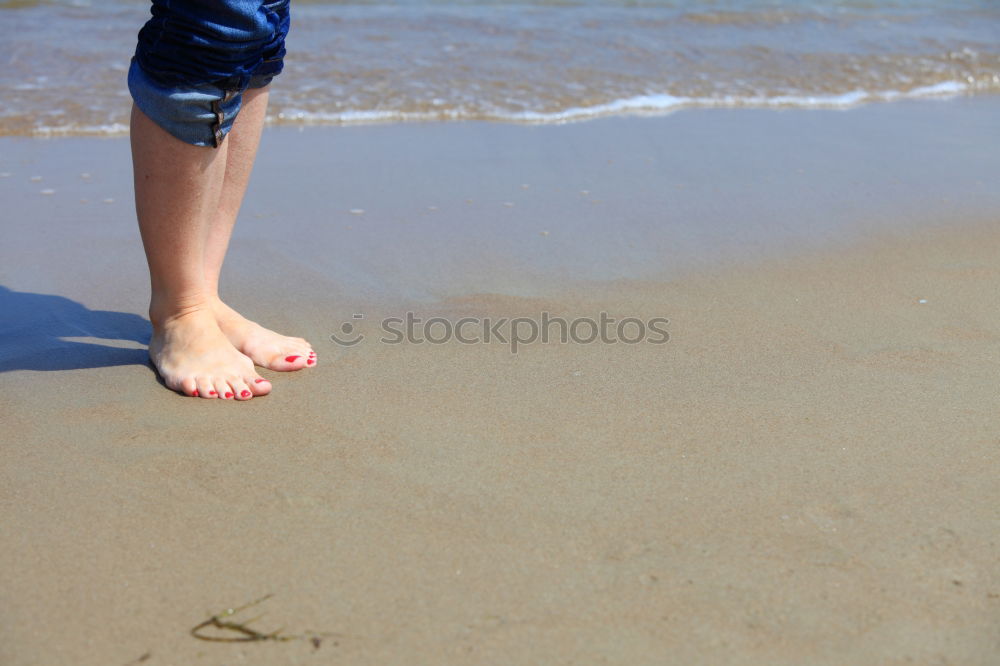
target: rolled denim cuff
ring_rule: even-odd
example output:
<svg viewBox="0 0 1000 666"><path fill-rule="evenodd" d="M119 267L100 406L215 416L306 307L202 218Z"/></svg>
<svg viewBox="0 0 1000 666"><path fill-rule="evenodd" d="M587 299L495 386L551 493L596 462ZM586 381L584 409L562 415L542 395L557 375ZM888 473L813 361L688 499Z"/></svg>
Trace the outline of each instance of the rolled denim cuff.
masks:
<svg viewBox="0 0 1000 666"><path fill-rule="evenodd" d="M232 128L233 123L242 106L242 90L237 88L227 90L214 84L163 85L145 73L134 57L128 75L128 87L136 106L160 127L176 138L192 145L218 147Z"/></svg>

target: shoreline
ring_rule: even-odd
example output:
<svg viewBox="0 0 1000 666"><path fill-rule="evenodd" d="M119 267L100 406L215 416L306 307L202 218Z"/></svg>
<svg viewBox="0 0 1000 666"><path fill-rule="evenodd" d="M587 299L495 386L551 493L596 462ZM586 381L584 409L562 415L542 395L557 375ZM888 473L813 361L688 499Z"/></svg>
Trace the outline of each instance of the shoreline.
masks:
<svg viewBox="0 0 1000 666"><path fill-rule="evenodd" d="M463 116L455 112L387 111L298 112L282 111L267 117L264 128L283 128L297 130L313 128L346 128L375 126L480 123L529 127L561 126L613 119L664 118L677 114L704 111L833 111L846 112L878 105L918 102L945 103L958 100L998 99L1000 92L975 92L959 81L946 81L906 91L888 90L870 92L852 91L839 94L767 98L710 98L678 97L668 94L639 95L585 107L572 107L557 111L530 111L493 116ZM0 138L56 139L61 138L119 138L128 136L128 126L119 121L108 124L77 127L64 126L36 128L26 133L9 133L0 128Z"/></svg>
<svg viewBox="0 0 1000 666"><path fill-rule="evenodd" d="M721 266L783 256L944 224L943 220L979 220L1000 209L1000 195L988 176L997 164L990 147L1000 140L993 119L1000 110L1000 98L906 103L842 111L708 110L662 118L616 118L563 126L523 126L473 123L267 129L234 244L241 248L227 264L227 273L242 281L252 274L242 259L303 262L330 288L383 300L428 299L479 291L529 295L548 282L566 285L613 279L668 279ZM145 280L132 217L128 144L122 139L0 139L7 157L0 166L0 193L25 219L11 221L9 254L34 253L30 219L47 219L60 225L67 253L81 225L97 225L127 258L129 279ZM251 248L256 241L268 242L277 224L292 237L313 239L296 250ZM16 282L23 270L9 272Z"/></svg>
<svg viewBox="0 0 1000 666"><path fill-rule="evenodd" d="M996 103L1000 98L1000 93L968 90L958 81L947 81L909 91L887 90L862 94L857 90L836 95L765 100L726 98L691 98L675 97L669 94L639 95L589 107L576 107L550 112L535 111L503 116L463 116L447 113L356 111L307 115L281 111L266 118L265 129L308 130L363 128L367 127L480 124L519 127L557 127L603 121L669 118L681 114L717 111L794 113L818 111L842 113L889 105L968 103ZM0 129L0 139L119 139L128 136L128 124L120 122L80 127L64 126L36 129L26 132L6 132ZM652 106L642 105L648 101Z"/></svg>
<svg viewBox="0 0 1000 666"><path fill-rule="evenodd" d="M998 381L1000 249L996 103L831 112L721 112L700 117L603 121L565 127L407 126L295 132L268 129L224 275L226 299L266 325L312 339L321 361L314 371L271 374L274 394L242 404L195 400L164 390L145 360L145 271L131 209L127 141L102 139L0 140L0 191L9 212L0 249L0 412L4 413L0 498L9 524L0 543L0 663L9 664L401 663L415 659L442 663L990 664L999 649L1000 593L996 385ZM328 337L360 311L362 332L407 310L448 319L537 315L669 318L667 344L527 344L515 354L499 344L336 344ZM253 628L307 637L282 643L206 644L187 633L212 615L273 593Z"/></svg>

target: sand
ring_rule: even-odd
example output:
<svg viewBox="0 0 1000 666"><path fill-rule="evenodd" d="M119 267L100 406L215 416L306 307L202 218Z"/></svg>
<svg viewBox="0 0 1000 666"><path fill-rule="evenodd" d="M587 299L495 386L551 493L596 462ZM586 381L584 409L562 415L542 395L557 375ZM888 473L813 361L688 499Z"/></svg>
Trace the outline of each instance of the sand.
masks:
<svg viewBox="0 0 1000 666"><path fill-rule="evenodd" d="M278 329L310 337L321 357L316 370L278 376L272 396L242 404L195 400L167 392L145 361L145 273L131 207L127 142L122 139L4 139L0 145L3 242L0 246L0 500L5 518L0 545L0 664L38 664L991 664L1000 652L1000 497L996 392L1000 355L997 100L880 105L847 112L701 112L550 127L465 124L269 130L227 266L225 294L237 308ZM421 317L625 317L670 319L666 344L508 344L379 343L379 320L409 311ZM294 640L228 644L199 641L188 631L209 617L269 594L274 596L234 617ZM346 321L367 337L349 348L329 339Z"/></svg>

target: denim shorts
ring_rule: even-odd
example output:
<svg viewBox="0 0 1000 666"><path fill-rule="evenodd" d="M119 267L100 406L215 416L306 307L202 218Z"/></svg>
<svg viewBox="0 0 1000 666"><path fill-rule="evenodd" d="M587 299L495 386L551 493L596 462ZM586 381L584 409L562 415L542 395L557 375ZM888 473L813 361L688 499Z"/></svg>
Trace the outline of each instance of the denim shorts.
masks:
<svg viewBox="0 0 1000 666"><path fill-rule="evenodd" d="M139 32L138 43L128 74L128 86L136 106L171 135L189 144L218 147L230 130L242 104L243 93L249 88L265 87L283 69L284 43L289 27L289 0L152 0L152 17Z"/></svg>

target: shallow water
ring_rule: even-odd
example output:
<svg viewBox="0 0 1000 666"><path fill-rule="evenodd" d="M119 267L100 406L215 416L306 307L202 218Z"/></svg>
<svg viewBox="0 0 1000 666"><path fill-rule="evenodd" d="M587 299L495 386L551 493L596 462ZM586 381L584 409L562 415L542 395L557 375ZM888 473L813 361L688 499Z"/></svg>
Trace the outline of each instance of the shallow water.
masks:
<svg viewBox="0 0 1000 666"><path fill-rule="evenodd" d="M332 124L419 120L482 120L547 123L626 113L661 113L687 107L841 107L913 97L1000 94L1000 3L989 0L848 1L742 0L610 0L502 2L371 1L350 3L295 0L286 69L273 88L270 121L288 124ZM0 40L5 46L6 66L0 69L0 135L99 134L124 132L130 102L124 80L136 33L148 14L146 4L123 0L0 1Z"/></svg>

